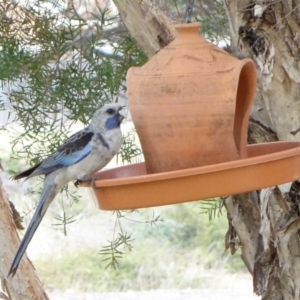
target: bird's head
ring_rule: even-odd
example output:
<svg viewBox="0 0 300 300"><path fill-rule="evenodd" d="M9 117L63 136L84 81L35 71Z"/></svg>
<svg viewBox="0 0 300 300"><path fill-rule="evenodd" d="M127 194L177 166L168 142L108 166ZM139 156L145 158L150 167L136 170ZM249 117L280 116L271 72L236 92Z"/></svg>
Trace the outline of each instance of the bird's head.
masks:
<svg viewBox="0 0 300 300"><path fill-rule="evenodd" d="M122 105L115 103L111 103L105 105L101 108L95 112L90 123L90 128L96 130L94 131L110 130L114 129L119 128L122 121L125 117L124 105L123 107Z"/></svg>

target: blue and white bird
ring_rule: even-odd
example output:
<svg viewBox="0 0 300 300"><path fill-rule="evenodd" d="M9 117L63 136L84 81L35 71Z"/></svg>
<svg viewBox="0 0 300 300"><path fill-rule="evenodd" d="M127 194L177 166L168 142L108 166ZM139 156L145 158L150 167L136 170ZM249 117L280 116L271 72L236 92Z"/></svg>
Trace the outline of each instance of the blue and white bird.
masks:
<svg viewBox="0 0 300 300"><path fill-rule="evenodd" d="M45 175L42 194L32 219L21 242L10 269L8 276L14 277L21 260L34 234L45 214L50 204L63 187L70 181L90 179L92 174L103 168L113 157L119 150L122 144L122 135L120 125L125 116L121 105L115 103L105 105L94 114L89 125L85 128L69 137L57 150L35 166L15 176L15 179L28 178L40 175Z"/></svg>

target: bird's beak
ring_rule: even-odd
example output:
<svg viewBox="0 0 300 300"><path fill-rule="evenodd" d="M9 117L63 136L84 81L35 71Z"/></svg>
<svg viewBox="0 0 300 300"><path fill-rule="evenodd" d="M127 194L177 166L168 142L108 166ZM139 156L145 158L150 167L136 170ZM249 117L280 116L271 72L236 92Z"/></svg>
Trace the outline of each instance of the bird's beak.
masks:
<svg viewBox="0 0 300 300"><path fill-rule="evenodd" d="M125 117L126 119L126 117L128 113L128 109L124 106L123 107L122 106L118 112L118 117L120 122L122 122Z"/></svg>

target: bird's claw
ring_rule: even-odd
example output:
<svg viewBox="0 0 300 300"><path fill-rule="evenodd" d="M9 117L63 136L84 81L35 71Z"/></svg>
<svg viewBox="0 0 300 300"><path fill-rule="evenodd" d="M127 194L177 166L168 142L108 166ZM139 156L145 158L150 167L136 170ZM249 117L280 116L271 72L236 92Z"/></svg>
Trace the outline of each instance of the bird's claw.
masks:
<svg viewBox="0 0 300 300"><path fill-rule="evenodd" d="M74 183L74 184L77 189L79 185L82 185L80 184L84 181L77 179Z"/></svg>
<svg viewBox="0 0 300 300"><path fill-rule="evenodd" d="M77 187L83 183L83 182L87 182L91 184L90 185L94 188L96 188L95 182L97 178L93 177L85 177L87 178L83 177L85 178L77 179L74 183L74 185Z"/></svg>

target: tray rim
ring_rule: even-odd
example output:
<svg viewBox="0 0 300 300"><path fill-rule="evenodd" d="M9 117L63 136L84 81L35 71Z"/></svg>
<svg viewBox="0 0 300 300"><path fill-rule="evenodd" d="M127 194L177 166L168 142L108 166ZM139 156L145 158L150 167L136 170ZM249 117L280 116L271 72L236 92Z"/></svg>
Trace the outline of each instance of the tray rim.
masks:
<svg viewBox="0 0 300 300"><path fill-rule="evenodd" d="M165 180L173 179L175 178L192 176L225 171L231 169L236 169L269 162L276 161L286 158L300 155L300 142L294 141L281 141L279 142L275 142L255 144L247 145L247 150L252 151L261 147L270 148L271 150L273 146L290 147L284 150L276 151L265 154L237 160L210 165L172 171L152 174L144 174L132 176L106 179L95 179L95 188L135 184ZM130 168L138 164L146 164L144 162L136 163L100 171L94 174L100 176L101 172L110 171L114 169L119 169ZM82 186L89 186L91 185L85 182Z"/></svg>

